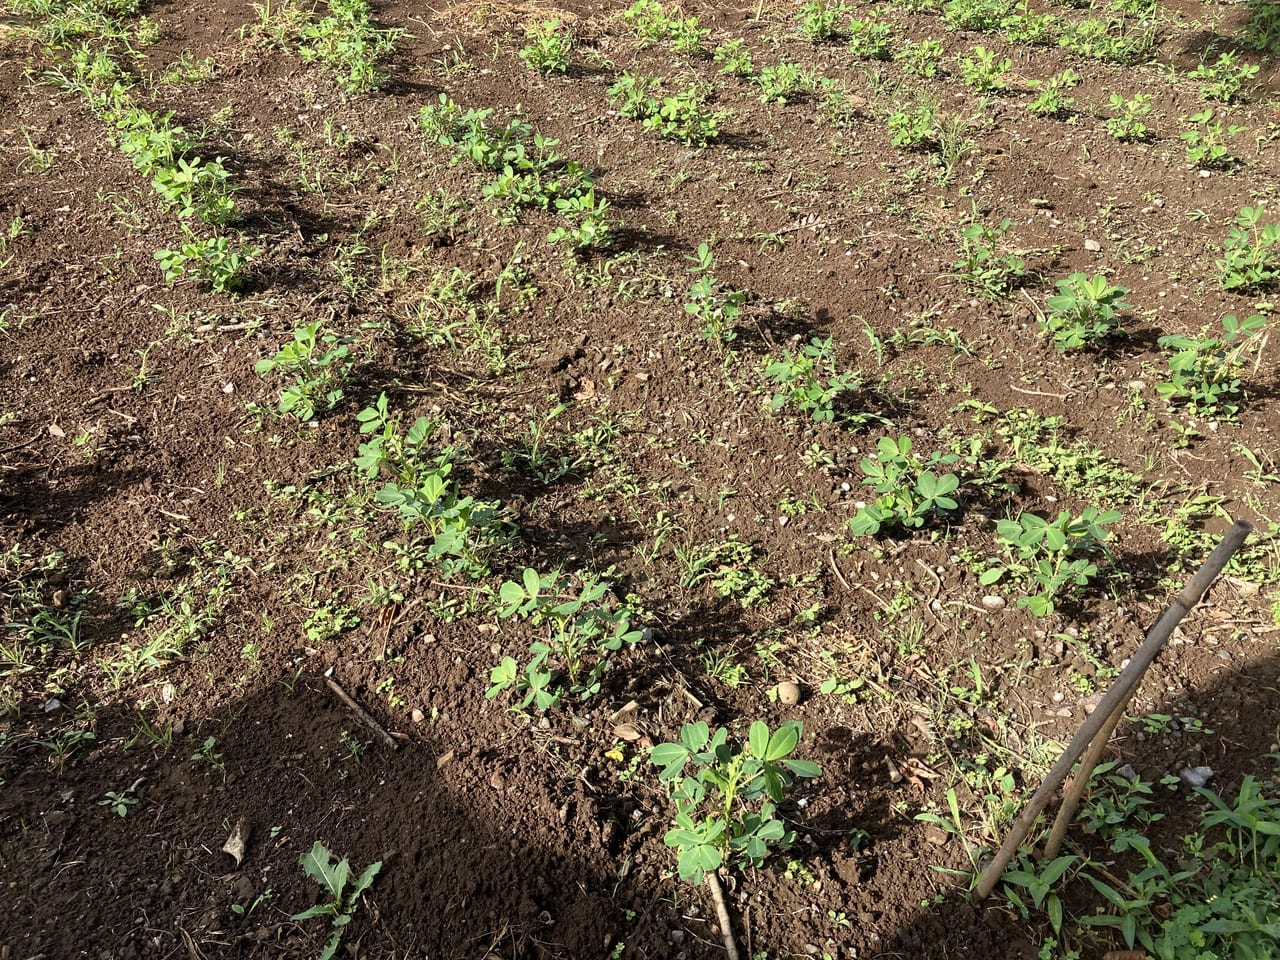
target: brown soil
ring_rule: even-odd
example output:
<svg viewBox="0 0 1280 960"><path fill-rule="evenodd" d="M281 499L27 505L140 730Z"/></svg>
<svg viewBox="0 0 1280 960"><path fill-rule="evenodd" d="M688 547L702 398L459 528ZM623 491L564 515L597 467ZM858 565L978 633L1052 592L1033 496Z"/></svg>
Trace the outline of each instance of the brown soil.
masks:
<svg viewBox="0 0 1280 960"><path fill-rule="evenodd" d="M1232 141L1243 167L1206 176L1184 162L1180 119L1206 106L1185 72L1213 42L1228 50L1243 9L1178 2L1152 62L1126 67L946 29L937 12L885 12L900 38L943 40L951 71L928 83L945 110L970 119L974 148L945 185L932 158L892 147L873 80L843 47L795 40L789 5L684 4L721 38L742 36L759 64L788 60L847 83L863 109L836 125L816 98L782 107L705 61L639 47L612 3L374 5L377 23L405 29L383 91L353 97L322 67L240 35L259 18L250 5L147 4L161 38L139 52L137 75L212 57L212 77L153 87L146 103L174 114L241 183L239 228L264 250L241 297L162 279L152 253L182 242L181 228L81 99L38 79L66 55L33 41L16 14L3 34L0 210L21 221L2 274L0 506L6 618L30 618L32 600L80 612L78 650L56 643L25 665L0 652L0 957L314 956L329 936L325 920L290 921L320 896L297 862L317 839L358 869L384 863L342 941L351 957L708 957L724 955L709 896L680 883L663 836L671 809L643 751L699 717L742 734L751 720L804 720L802 752L825 768L785 809L798 845L727 884L743 956L1036 957L1048 926L999 900L973 906L951 873L971 868L964 845L915 820L958 782L972 843L995 844L958 772L984 752L1029 767L1076 727L1092 702L1233 516L1256 522L1251 548L1179 630L1130 712L1202 719L1151 735L1124 724L1112 752L1148 778L1203 764L1225 794L1246 774L1271 777L1280 724L1276 645L1278 481L1250 478L1241 447L1280 460L1275 343L1248 370L1239 421L1204 422L1181 448L1154 386L1165 374L1157 338L1252 312L1260 299L1222 291L1214 261L1241 205L1274 202L1280 177L1275 58L1261 58L1256 88L1220 113L1249 130ZM650 637L614 663L597 698L541 717L484 697L491 666L536 638L533 626L497 619L480 594L525 568L599 571L644 606ZM516 536L479 581L399 564L385 542L411 539L349 466L360 441L354 414L385 392L397 412L434 417L462 454L464 491L501 504ZM527 121L593 170L625 227L613 252L574 261L546 241L550 213L501 224L479 198L483 176L420 135L416 115L440 96ZM1092 506L1124 511L1106 580L1049 619L987 606L972 559L995 555L994 517ZM965 435L1012 462L1012 491L969 499L957 520L910 537L850 538L846 524L867 492L858 463L882 436L911 435L925 452ZM848 408L878 416L861 429L766 410L761 362L817 335L866 383ZM273 413L283 381L253 368L314 320L353 340L357 363L339 408L306 426ZM604 93L621 71L715 84L726 135L704 150L681 147L616 116ZM1038 334L1034 318L1057 277L1105 270L1135 306L1124 337L1101 352L1060 355ZM1062 444L1083 443L1140 477L1139 489L1107 500L1035 466L994 433L981 408L1063 417ZM959 231L977 207L1045 279L989 301L955 278ZM118 601L124 596L184 598L201 625L182 656L113 679L105 665L150 635ZM751 292L732 352L706 339L684 308L688 255L712 239L721 284ZM738 539L753 547L748 573L774 582L762 603L747 607L703 584L682 588L678 549ZM579 40L567 77L537 77L516 56L533 12L570 21ZM593 424L613 435L549 484L511 455L559 402L571 404L546 427L556 457ZM454 267L474 276L472 300L498 303L496 325L413 337L408 319L420 306L441 330L461 315L433 294ZM983 103L961 83L951 55L981 44L1013 57L1014 89ZM1107 136L1108 94L1154 93L1151 139L1129 144ZM1071 67L1082 77L1069 119L1033 118L1026 83ZM397 738L393 751L325 685L326 670ZM891 338L919 327L956 331L970 351ZM421 200L460 197L451 227L429 230ZM253 831L242 864L220 850L241 817ZM614 713L632 701L639 743L615 737ZM802 704L783 707L768 695L787 676L802 683ZM1178 846L1176 814L1151 839L1162 850ZM119 817L102 798L128 789L138 802ZM317 629L317 610L348 617L342 630ZM742 668L738 684L712 675L715 660ZM1013 806L1036 788L1019 766ZM818 692L838 672L850 685L842 696ZM1116 945L1096 936L1079 947L1095 957ZM968 698L976 668L989 690Z"/></svg>

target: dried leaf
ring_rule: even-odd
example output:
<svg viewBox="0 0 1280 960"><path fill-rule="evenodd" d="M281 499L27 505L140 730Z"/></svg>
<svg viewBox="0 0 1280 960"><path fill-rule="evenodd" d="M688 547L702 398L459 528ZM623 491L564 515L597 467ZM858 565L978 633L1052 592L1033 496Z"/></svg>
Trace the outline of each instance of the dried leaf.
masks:
<svg viewBox="0 0 1280 960"><path fill-rule="evenodd" d="M251 827L247 818L242 816L238 819L222 849L222 852L232 856L238 868L244 857L251 832Z"/></svg>
<svg viewBox="0 0 1280 960"><path fill-rule="evenodd" d="M629 742L638 741L643 735L641 731L633 724L629 723L622 723L614 726L613 731L614 735L619 739Z"/></svg>

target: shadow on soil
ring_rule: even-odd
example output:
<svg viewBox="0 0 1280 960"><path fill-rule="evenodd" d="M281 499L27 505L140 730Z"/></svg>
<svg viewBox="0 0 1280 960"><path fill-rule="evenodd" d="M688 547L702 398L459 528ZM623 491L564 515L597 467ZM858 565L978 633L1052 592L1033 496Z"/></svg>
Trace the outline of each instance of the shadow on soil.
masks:
<svg viewBox="0 0 1280 960"><path fill-rule="evenodd" d="M486 665L467 662L465 644L412 631L396 644L425 699L416 724L404 706L388 709L373 664L345 667L341 649L322 652L348 691L400 738L394 752L332 693L310 663L304 676L278 665L220 704L184 703L180 668L172 671L172 703L144 714L120 701L81 711L26 702L0 720L0 866L12 880L0 892L0 942L17 956L264 957L313 955L332 932L326 919L288 919L323 898L297 861L318 840L358 871L377 860L384 864L343 939L366 958L720 958L706 895L673 887L671 854L660 843L666 813L641 763L635 783L620 783L594 744L609 712L629 696L655 710L708 630L721 637L735 633L734 605L694 610L633 666L581 730L522 721L480 697ZM806 811L789 808L802 841L791 857L824 884L820 891L783 873L781 865L734 879L731 908L742 946L772 958L818 950L839 958L1036 958L1040 941L998 895L979 908L931 866L964 867L967 859L954 838L932 847L910 816L921 800L875 787L866 772L907 748L886 731L857 729L805 712L812 752L827 768ZM1157 734L1127 722L1118 731L1105 758L1130 764L1150 782L1188 766L1211 767L1213 788L1231 797L1244 774L1268 778L1280 724L1280 663L1266 625L1231 625L1232 643L1202 607L1183 624L1187 642L1167 648L1146 686L1157 690L1184 676L1189 683L1131 711L1172 717ZM1185 791L1158 799L1170 814L1150 835L1157 854L1176 859L1187 824ZM243 818L251 833L243 863L220 851L233 825ZM49 747L55 729L93 732L60 755ZM52 900L67 907L57 919L38 922L33 904ZM712 723L738 715L709 697L702 702ZM1115 859L1077 829L1070 839L1103 860ZM1067 896L1079 912L1093 908L1079 889ZM118 816L108 793L136 799ZM159 703L161 692L140 686L133 695ZM1094 959L1116 944L1097 943L1083 952ZM849 846L855 829L868 837L861 849ZM848 921L833 928L830 912Z"/></svg>

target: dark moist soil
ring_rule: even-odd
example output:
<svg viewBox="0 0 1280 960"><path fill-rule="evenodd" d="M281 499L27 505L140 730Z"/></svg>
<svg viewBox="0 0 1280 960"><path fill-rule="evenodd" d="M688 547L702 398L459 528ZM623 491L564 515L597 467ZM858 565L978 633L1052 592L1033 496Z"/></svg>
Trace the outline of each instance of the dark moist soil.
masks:
<svg viewBox="0 0 1280 960"><path fill-rule="evenodd" d="M794 849L725 882L744 956L1035 958L1048 928L999 900L971 906L953 873L972 866L961 841L914 819L921 810L942 812L959 764L985 752L1029 767L1071 733L1180 584L1235 515L1259 523L1253 551L1187 620L1150 674L1131 712L1175 717L1159 734L1123 724L1110 752L1148 778L1205 765L1224 794L1250 773L1267 778L1280 731L1280 692L1267 578L1276 576L1275 481L1248 482L1240 444L1269 457L1279 453L1274 343L1250 371L1239 422L1199 423L1200 438L1179 449L1154 389L1164 367L1156 341L1253 308L1216 282L1221 239L1240 206L1276 196L1275 59L1261 58L1258 88L1230 109L1245 167L1205 177L1183 162L1179 118L1203 108L1193 81L1171 84L1157 63L1121 67L946 29L937 13L886 13L900 39L942 38L951 53L982 44L1014 59L1012 92L980 104L952 71L929 84L944 107L972 117L974 149L945 186L929 156L892 148L866 68L842 48L787 39L792 6L685 4L722 38L741 35L761 64L787 59L846 82L863 109L834 126L817 100L773 106L711 63L638 47L612 5L376 4L377 22L405 29L384 91L353 98L322 68L240 36L259 16L244 2L191 10L173 2L146 6L161 35L136 63L142 77L183 55L215 62L211 79L155 87L153 107L170 111L235 173L244 233L265 249L241 298L161 280L152 252L181 242L181 228L81 100L37 79L62 56L31 40L18 16L4 29L1 210L23 226L4 268L0 506L7 617L40 603L81 612L79 651L56 644L28 665L5 661L0 748L0 957L311 957L329 937L328 921L288 919L321 899L298 860L318 839L358 870L383 863L344 936L341 957L721 957L711 898L678 882L663 834L671 812L644 750L697 718L743 733L751 720L804 720L803 754L824 766L783 811L798 834ZM1130 497L1106 587L1045 620L990 606L964 553L994 554L993 517L1096 506L992 437L977 405L1064 417L1061 443L1084 442L1139 476L1159 516L1202 495L1191 546L1176 550ZM348 466L359 442L352 415L385 391L397 410L439 420L466 456L459 475L468 494L500 501L519 538L481 582L399 567L384 542L409 540ZM491 665L535 640L534 628L467 611L471 602L526 566L600 571L647 608L650 639L622 656L591 703L529 718L484 695ZM478 202L482 176L421 137L415 116L443 92L504 122L516 111L591 169L625 226L614 261L595 254L577 269L544 240L554 218L535 212L503 226ZM843 531L864 493L857 464L882 435L914 435L923 451L985 429L991 455L1012 455L1014 495L971 502L945 535L849 540ZM1034 315L1053 285L990 301L954 279L958 231L976 207L992 223L1011 218L1010 240L1047 279L1105 268L1137 307L1122 339L1102 355L1058 355L1037 333ZM868 381L849 409L886 418L858 432L763 410L761 361L813 336L831 337L837 358ZM314 319L362 344L339 410L303 426L272 414L281 384L253 367ZM612 112L604 92L621 71L716 83L718 106L734 110L721 143L699 151L653 137ZM148 635L116 601L130 594L184 596L202 625L181 658L113 680L103 665ZM503 363L485 360L484 335L459 325L455 340L410 337L406 317L455 267L474 275L473 300L497 298ZM713 237L720 283L751 292L732 355L706 340L683 310L688 255ZM756 607L681 582L674 548L735 538L752 545L752 562L775 586ZM572 406L550 424L555 450L590 425L609 424L617 438L549 485L508 456L559 401ZM1244 10L1181 2L1156 60L1190 70L1214 36L1227 43ZM542 79L516 57L528 18L555 15L580 38L568 77ZM1108 94L1154 93L1151 140L1120 144L1103 130ZM1072 118L1033 118L1026 83L1072 66L1082 77ZM914 325L958 331L973 355L938 344L873 346ZM463 199L451 226L428 229L419 201L441 193ZM1169 801L1171 815L1151 837L1157 850L1177 850L1188 805ZM328 672L394 736L394 751L324 681ZM972 841L993 846L976 797L960 782ZM307 628L323 609L360 619L335 635ZM801 681L805 700L788 708L768 695L786 677ZM239 821L251 832L242 863L220 850ZM713 677L709 657L744 669L736 686ZM138 801L119 817L102 799L127 790ZM817 692L838 671L850 684L842 697ZM443 326L458 316L437 298L426 309ZM994 696L965 698L977 669ZM1097 938L1079 946L1091 958L1116 945ZM1015 805L1036 787L1018 772Z"/></svg>

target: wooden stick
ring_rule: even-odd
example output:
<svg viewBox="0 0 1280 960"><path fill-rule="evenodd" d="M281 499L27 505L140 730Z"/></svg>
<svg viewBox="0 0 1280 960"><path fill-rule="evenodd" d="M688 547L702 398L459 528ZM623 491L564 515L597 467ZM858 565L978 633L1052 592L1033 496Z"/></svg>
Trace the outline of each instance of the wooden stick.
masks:
<svg viewBox="0 0 1280 960"><path fill-rule="evenodd" d="M1044 850L1044 859L1051 860L1056 857L1097 764L1118 722L1122 719L1128 705L1127 701L1119 704L1092 742L1066 792Z"/></svg>
<svg viewBox="0 0 1280 960"><path fill-rule="evenodd" d="M715 871L709 871L704 874L707 885L711 892L724 944L729 960L741 960L733 934L730 919L725 901L722 887Z"/></svg>
<svg viewBox="0 0 1280 960"><path fill-rule="evenodd" d="M980 878L973 892L973 899L979 902L988 896L1052 796L1108 720L1130 700L1144 674L1180 621L1197 604L1229 560L1239 549L1253 528L1248 522L1237 520L1197 572L1166 610L1098 706L1085 722L1047 775L1041 786L1023 808L997 853Z"/></svg>
<svg viewBox="0 0 1280 960"><path fill-rule="evenodd" d="M399 743L337 683L332 677L333 668L331 666L324 674L326 682L332 691L368 726L393 750L398 750Z"/></svg>

